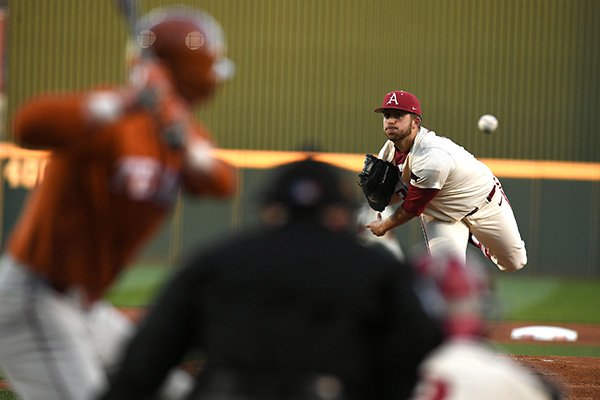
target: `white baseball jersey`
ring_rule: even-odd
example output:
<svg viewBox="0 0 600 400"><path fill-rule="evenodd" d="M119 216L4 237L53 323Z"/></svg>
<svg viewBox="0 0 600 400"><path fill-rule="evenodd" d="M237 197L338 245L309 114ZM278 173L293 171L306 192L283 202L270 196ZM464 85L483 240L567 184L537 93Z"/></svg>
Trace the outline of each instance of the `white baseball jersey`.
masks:
<svg viewBox="0 0 600 400"><path fill-rule="evenodd" d="M526 367L512 360L509 356L495 352L487 343L474 339L466 339L454 338L443 344L426 358L420 368L421 379L416 388L412 400L466 400L475 399L498 400L550 400L552 391L548 384Z"/></svg>
<svg viewBox="0 0 600 400"><path fill-rule="evenodd" d="M425 128L421 127L403 163L399 165L402 178L396 189L411 185L421 189L438 189L439 191L423 210L423 219L427 245L432 255L451 252L465 262L468 239L471 234L478 240L482 252L502 270L519 270L527 263L526 251L513 212L499 181L495 178L491 170L469 152L449 139L439 136ZM387 161L393 161L396 149L392 141L387 141L380 151L378 157Z"/></svg>
<svg viewBox="0 0 600 400"><path fill-rule="evenodd" d="M434 218L445 221L457 221L462 219L485 200L494 186L494 176L490 169L466 150L449 139L439 136L425 128L420 128L413 145L409 152L405 162L399 166L400 170L404 171L403 180L407 179L409 174L410 184L422 189L440 189L439 193L430 201L423 213ZM387 143L383 149L389 148Z"/></svg>

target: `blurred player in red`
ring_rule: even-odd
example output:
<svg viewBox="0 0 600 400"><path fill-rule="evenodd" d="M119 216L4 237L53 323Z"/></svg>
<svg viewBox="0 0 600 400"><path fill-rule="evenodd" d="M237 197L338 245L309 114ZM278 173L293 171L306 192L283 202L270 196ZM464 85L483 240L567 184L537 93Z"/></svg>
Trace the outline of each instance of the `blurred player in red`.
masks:
<svg viewBox="0 0 600 400"><path fill-rule="evenodd" d="M191 107L209 99L222 81L232 74L232 62L224 57L225 45L220 25L209 14L190 9L158 9L141 19L137 28L140 51L128 85L118 88L70 94L45 94L31 100L21 107L15 116L14 131L18 143L29 148L51 150L43 182L31 194L9 240L0 268L0 364L12 387L23 399L64 400L90 399L105 385L105 370L114 359L121 343L130 336L131 324L116 310L101 299L121 271L155 232L167 216L180 190L196 196L230 197L235 190L235 172L232 166L214 157L212 135L191 114Z"/></svg>
<svg viewBox="0 0 600 400"><path fill-rule="evenodd" d="M421 278L420 291L424 303L432 315L436 316L444 326L446 337L445 341L428 355L419 368L420 380L411 400L459 400L476 399L499 400L559 400L565 398L560 385L540 375L525 365L519 363L503 353L488 339L486 321L494 303L493 290L486 269L477 264L464 264L459 258L438 255L421 259L417 264L418 274Z"/></svg>

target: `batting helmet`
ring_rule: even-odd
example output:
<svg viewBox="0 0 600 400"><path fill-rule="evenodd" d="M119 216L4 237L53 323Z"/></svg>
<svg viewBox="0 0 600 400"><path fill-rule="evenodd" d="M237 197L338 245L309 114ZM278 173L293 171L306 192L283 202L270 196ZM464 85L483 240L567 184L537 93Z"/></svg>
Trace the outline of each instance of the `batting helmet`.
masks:
<svg viewBox="0 0 600 400"><path fill-rule="evenodd" d="M421 107L419 101L415 95L411 93L404 91L393 91L386 94L384 98L380 107L373 111L380 113L387 109L396 109L401 110L421 116Z"/></svg>
<svg viewBox="0 0 600 400"><path fill-rule="evenodd" d="M219 23L209 14L200 10L181 7L157 8L141 18L136 27L137 35L137 43L140 48L140 55L142 59L153 58L163 62L171 72L175 87L182 96L191 102L196 102L212 95L218 84L232 76L234 67L233 63L225 57L226 45L222 29Z"/></svg>

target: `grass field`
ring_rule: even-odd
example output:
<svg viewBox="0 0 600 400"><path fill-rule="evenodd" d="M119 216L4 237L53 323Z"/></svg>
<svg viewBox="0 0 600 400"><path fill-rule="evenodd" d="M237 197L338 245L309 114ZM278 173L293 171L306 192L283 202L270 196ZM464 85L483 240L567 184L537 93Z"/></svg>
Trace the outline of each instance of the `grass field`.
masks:
<svg viewBox="0 0 600 400"><path fill-rule="evenodd" d="M600 280L586 280L562 279L543 277L525 277L505 274L498 276L496 291L501 303L502 311L502 318L506 320L521 320L547 322L600 323Z"/></svg>
<svg viewBox="0 0 600 400"><path fill-rule="evenodd" d="M566 279L547 277L533 277L499 273L494 275L498 305L493 317L495 320L536 322L543 323L579 323L600 324L600 280ZM147 305L164 280L173 270L158 266L138 266L128 270L118 282L108 296L109 300L119 307L135 307ZM600 357L600 347L574 345L570 343L562 344L532 344L511 343L501 345L511 354L534 355L585 356Z"/></svg>
<svg viewBox="0 0 600 400"><path fill-rule="evenodd" d="M495 288L499 303L499 308L496 318L508 320L520 320L548 322L600 323L600 280L591 280L563 279L548 277L540 277L520 276L516 274L494 274ZM109 293L108 299L117 306L128 307L145 306L160 287L164 280L173 270L156 265L140 265L127 270Z"/></svg>
<svg viewBox="0 0 600 400"><path fill-rule="evenodd" d="M107 297L109 301L119 307L139 307L147 305L160 287L164 281L173 270L162 266L148 265L143 265L131 268L125 271L109 293Z"/></svg>
<svg viewBox="0 0 600 400"><path fill-rule="evenodd" d="M8 390L0 390L0 400L16 400L18 399L17 396Z"/></svg>

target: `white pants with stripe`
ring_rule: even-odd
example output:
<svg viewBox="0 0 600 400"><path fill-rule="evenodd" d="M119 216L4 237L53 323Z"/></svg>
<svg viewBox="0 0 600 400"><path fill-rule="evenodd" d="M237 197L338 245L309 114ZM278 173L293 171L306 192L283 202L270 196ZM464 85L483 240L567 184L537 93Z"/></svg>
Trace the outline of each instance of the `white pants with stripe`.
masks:
<svg viewBox="0 0 600 400"><path fill-rule="evenodd" d="M497 189L489 201L487 199L478 207L477 211L459 221L449 222L440 220L424 215L423 219L429 250L433 256L444 255L450 253L464 262L466 257L469 234L473 234L477 239L489 252L490 259L502 270L515 271L524 267L527 262L527 256L524 242L521 237L513 211L508 200L502 190L499 182L497 182Z"/></svg>
<svg viewBox="0 0 600 400"><path fill-rule="evenodd" d="M93 400L106 385L106 372L118 362L120 352L134 331L134 324L108 302L98 301L88 308L82 307L76 295L58 293L24 267L16 262L8 255L4 255L0 261L0 368L14 391L24 400ZM181 371L174 380L173 386L184 392L191 386L191 377L184 377ZM178 393L173 398L177 398L182 394Z"/></svg>

